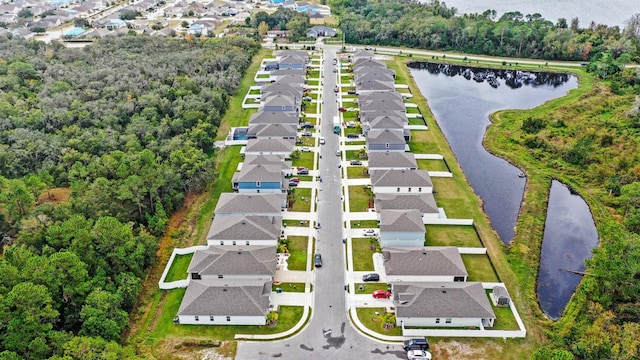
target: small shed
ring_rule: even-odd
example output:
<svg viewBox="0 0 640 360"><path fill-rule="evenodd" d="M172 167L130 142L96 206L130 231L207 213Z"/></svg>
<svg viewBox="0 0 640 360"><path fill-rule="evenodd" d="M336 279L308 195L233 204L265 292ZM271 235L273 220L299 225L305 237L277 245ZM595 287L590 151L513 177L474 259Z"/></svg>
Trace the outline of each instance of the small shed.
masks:
<svg viewBox="0 0 640 360"><path fill-rule="evenodd" d="M506 289L502 286L497 286L493 287L491 296L493 301L496 306L507 307L511 306L510 305L510 297Z"/></svg>

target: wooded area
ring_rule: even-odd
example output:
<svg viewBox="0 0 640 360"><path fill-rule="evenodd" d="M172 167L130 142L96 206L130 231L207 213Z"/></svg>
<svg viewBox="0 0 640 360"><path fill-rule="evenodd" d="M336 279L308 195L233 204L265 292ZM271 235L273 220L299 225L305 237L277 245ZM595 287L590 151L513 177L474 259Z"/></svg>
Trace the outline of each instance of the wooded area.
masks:
<svg viewBox="0 0 640 360"><path fill-rule="evenodd" d="M119 341L150 265L154 262L158 235L162 234L170 215L181 206L187 192L200 191L215 175L212 157L217 127L226 110L229 96L234 93L252 57L260 47L256 41L240 37L189 42L159 37L107 37L83 49L68 49L58 43L47 44L0 38L0 220L0 237L5 250L0 265L0 357L39 359L52 357L88 358L90 353L101 354L100 358L129 358L135 355L132 349L120 347L115 341ZM53 188L70 189L70 199L62 201L50 195Z"/></svg>
<svg viewBox="0 0 640 360"><path fill-rule="evenodd" d="M630 16L630 25L624 30L599 24L588 24L581 26L578 19L558 19L555 23L544 18L539 14L523 14L519 12L507 12L498 18L495 10L488 10L480 14L457 14L457 9L447 7L445 3L435 0L422 4L412 1L329 0L332 10L340 16L340 29L344 32L346 43L395 46L406 46L434 50L448 50L496 56L535 58L550 60L590 60L594 54L610 51L615 59L624 55L626 60L638 60L640 48L638 37L640 30L640 15Z"/></svg>

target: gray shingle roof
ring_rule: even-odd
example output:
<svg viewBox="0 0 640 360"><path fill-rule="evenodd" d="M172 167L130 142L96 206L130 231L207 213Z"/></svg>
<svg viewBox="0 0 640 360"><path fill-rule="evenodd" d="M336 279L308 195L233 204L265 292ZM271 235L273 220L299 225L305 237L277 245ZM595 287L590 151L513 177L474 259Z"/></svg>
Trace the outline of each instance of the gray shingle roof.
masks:
<svg viewBox="0 0 640 360"><path fill-rule="evenodd" d="M289 74L285 75L280 75L276 77L276 83L281 83L288 84L293 86L300 87L304 85L306 77L306 75L292 74Z"/></svg>
<svg viewBox="0 0 640 360"><path fill-rule="evenodd" d="M243 166L251 164L276 165L280 165L290 167L290 165L287 166L284 155L258 155L250 154L246 155L243 161Z"/></svg>
<svg viewBox="0 0 640 360"><path fill-rule="evenodd" d="M362 79L356 83L356 87L357 91L395 91L395 86L393 81L389 81Z"/></svg>
<svg viewBox="0 0 640 360"><path fill-rule="evenodd" d="M215 217L211 224L209 232L207 236L207 240L278 240L280 235L282 224L282 218L279 216L245 216L240 215L234 216Z"/></svg>
<svg viewBox="0 0 640 360"><path fill-rule="evenodd" d="M446 318L472 318L495 319L494 313L481 283L460 282L442 283L426 283L392 283L394 300L406 300L407 304L396 303L396 317L401 318L407 317Z"/></svg>
<svg viewBox="0 0 640 360"><path fill-rule="evenodd" d="M263 99L270 96L281 95L286 95L292 97L301 97L303 92L303 91L300 87L285 83L281 82L275 82L268 85L262 87L260 91Z"/></svg>
<svg viewBox="0 0 640 360"><path fill-rule="evenodd" d="M245 149L245 153L277 152L287 153L291 153L295 148L295 139L249 139Z"/></svg>
<svg viewBox="0 0 640 360"><path fill-rule="evenodd" d="M297 132L297 125L293 124L281 124L278 123L274 124L250 124L247 132L247 136L270 137L295 137Z"/></svg>
<svg viewBox="0 0 640 360"><path fill-rule="evenodd" d="M365 59L373 59L375 54L367 50L359 50L355 52L354 53L352 57L352 58L357 60L358 59L364 58Z"/></svg>
<svg viewBox="0 0 640 360"><path fill-rule="evenodd" d="M284 177L282 173L283 164L269 164L265 165L259 164L243 164L241 171L234 177L234 181L241 182L277 182L284 183Z"/></svg>
<svg viewBox="0 0 640 360"><path fill-rule="evenodd" d="M375 203L375 207L378 212L382 210L395 210L414 209L419 211L423 214L431 214L439 212L434 196L430 193L403 194L385 193L376 194Z"/></svg>
<svg viewBox="0 0 640 360"><path fill-rule="evenodd" d="M386 68L387 68L386 64L382 61L377 60L364 56L366 57L355 58L354 56L354 69L356 69L361 66L377 67Z"/></svg>
<svg viewBox="0 0 640 360"><path fill-rule="evenodd" d="M401 110L361 110L360 112L363 123L368 122L376 118L386 116L403 118L403 122L408 122L407 116L405 111Z"/></svg>
<svg viewBox="0 0 640 360"><path fill-rule="evenodd" d="M382 186L405 187L432 187L432 182L427 170L394 170L391 169L387 170L371 170L371 182L373 186Z"/></svg>
<svg viewBox="0 0 640 360"><path fill-rule="evenodd" d="M306 70L302 69L296 69L288 68L290 69L285 69L270 71L270 75L274 77L278 77L284 75L289 75L294 74L306 76Z"/></svg>
<svg viewBox="0 0 640 360"><path fill-rule="evenodd" d="M391 168L393 167L398 168L402 167L411 168L417 168L417 162L413 153L407 152L373 152L368 155L368 160L369 168Z"/></svg>
<svg viewBox="0 0 640 360"><path fill-rule="evenodd" d="M420 212L417 210L384 210L380 212L380 231L383 232L426 232L425 227Z"/></svg>
<svg viewBox="0 0 640 360"><path fill-rule="evenodd" d="M296 98L292 96L280 94L274 95L270 95L265 97L265 101L264 106L288 106L295 107L297 103Z"/></svg>
<svg viewBox="0 0 640 360"><path fill-rule="evenodd" d="M387 144L385 143L394 144L405 143L404 133L402 129L371 129L367 134L367 140L366 138L368 144Z"/></svg>
<svg viewBox="0 0 640 360"><path fill-rule="evenodd" d="M383 99L377 99L365 100L359 101L359 106L362 111L381 110L393 110L406 111L406 107L402 101L393 99L387 99L381 98Z"/></svg>
<svg viewBox="0 0 640 360"><path fill-rule="evenodd" d="M377 73L390 75L393 78L395 78L395 71L385 67L380 66L378 63L374 65L361 65L355 67L353 72L356 77L370 73Z"/></svg>
<svg viewBox="0 0 640 360"><path fill-rule="evenodd" d="M309 57L309 53L303 50L281 50L275 52L275 56L280 58L292 56L301 58L302 59L308 59Z"/></svg>
<svg viewBox="0 0 640 360"><path fill-rule="evenodd" d="M191 281L186 291L178 311L178 315L226 316L256 316L265 315L269 310L271 286L272 282L256 281L247 281L230 283L221 278L220 280L201 280Z"/></svg>
<svg viewBox="0 0 640 360"><path fill-rule="evenodd" d="M380 92L375 92L364 94L358 96L358 101L360 102L379 101L383 100L400 102L401 103L403 102L403 98L400 93L393 91L395 92L386 92L378 93Z"/></svg>
<svg viewBox="0 0 640 360"><path fill-rule="evenodd" d="M429 276L467 276L468 274L462 259L456 247L425 247L421 248L385 248L383 254L385 259L384 266L387 275L395 275L416 276L420 275Z"/></svg>
<svg viewBox="0 0 640 360"><path fill-rule="evenodd" d="M222 193L219 198L215 211L215 214L232 214L255 213L278 213L282 210L282 206L286 198L286 194L251 194L229 193Z"/></svg>
<svg viewBox="0 0 640 360"><path fill-rule="evenodd" d="M210 246L205 250L197 250L193 256L188 269L188 273L196 273L202 275L240 275L273 276L277 262L276 257L276 246Z"/></svg>
<svg viewBox="0 0 640 360"><path fill-rule="evenodd" d="M408 124L408 120L405 115L404 117L398 116L379 116L371 120L366 122L367 126L372 129L403 129Z"/></svg>
<svg viewBox="0 0 640 360"><path fill-rule="evenodd" d="M299 122L299 117L296 113L287 112L263 111L261 110L251 116L249 124L260 124L273 123L292 124L297 125Z"/></svg>

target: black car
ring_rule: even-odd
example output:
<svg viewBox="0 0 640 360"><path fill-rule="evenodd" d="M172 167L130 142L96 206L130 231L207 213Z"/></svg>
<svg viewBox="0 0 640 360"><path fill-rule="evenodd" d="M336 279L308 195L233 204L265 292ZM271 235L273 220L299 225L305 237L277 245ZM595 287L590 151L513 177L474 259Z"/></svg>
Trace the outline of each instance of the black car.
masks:
<svg viewBox="0 0 640 360"><path fill-rule="evenodd" d="M356 90L350 90L346 92L348 93L346 94L351 95L355 95L357 94Z"/></svg>
<svg viewBox="0 0 640 360"><path fill-rule="evenodd" d="M315 254L314 259L314 263L315 267L321 267L322 265L322 258L320 254Z"/></svg>
<svg viewBox="0 0 640 360"><path fill-rule="evenodd" d="M405 351L414 350L419 350L428 351L429 349L429 341L423 338L418 338L414 339L404 340L403 345Z"/></svg>
<svg viewBox="0 0 640 360"><path fill-rule="evenodd" d="M349 165L358 166L362 165L362 161L356 160L351 160Z"/></svg>
<svg viewBox="0 0 640 360"><path fill-rule="evenodd" d="M379 274L375 273L371 273L363 275L363 279L362 277L363 282L375 281L379 281L380 279Z"/></svg>
<svg viewBox="0 0 640 360"><path fill-rule="evenodd" d="M347 138L359 138L360 136L359 134L355 133L349 133L348 135L347 133Z"/></svg>

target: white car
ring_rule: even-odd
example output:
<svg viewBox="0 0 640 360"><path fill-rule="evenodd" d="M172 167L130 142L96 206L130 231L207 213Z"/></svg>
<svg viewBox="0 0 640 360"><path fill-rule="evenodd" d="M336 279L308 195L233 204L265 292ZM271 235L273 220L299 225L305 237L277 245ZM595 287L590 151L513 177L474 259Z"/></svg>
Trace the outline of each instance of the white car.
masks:
<svg viewBox="0 0 640 360"><path fill-rule="evenodd" d="M418 359L427 360L431 360L432 358L431 354L429 351L419 350L409 350L407 353L407 359L412 360Z"/></svg>
<svg viewBox="0 0 640 360"><path fill-rule="evenodd" d="M324 145L325 143L325 139L324 137L320 137L319 141L321 145Z"/></svg>
<svg viewBox="0 0 640 360"><path fill-rule="evenodd" d="M376 231L373 229L364 229L362 233L363 236L376 236Z"/></svg>
<svg viewBox="0 0 640 360"><path fill-rule="evenodd" d="M311 151L310 147L305 147L307 146L301 148L302 153L303 152L311 152Z"/></svg>

